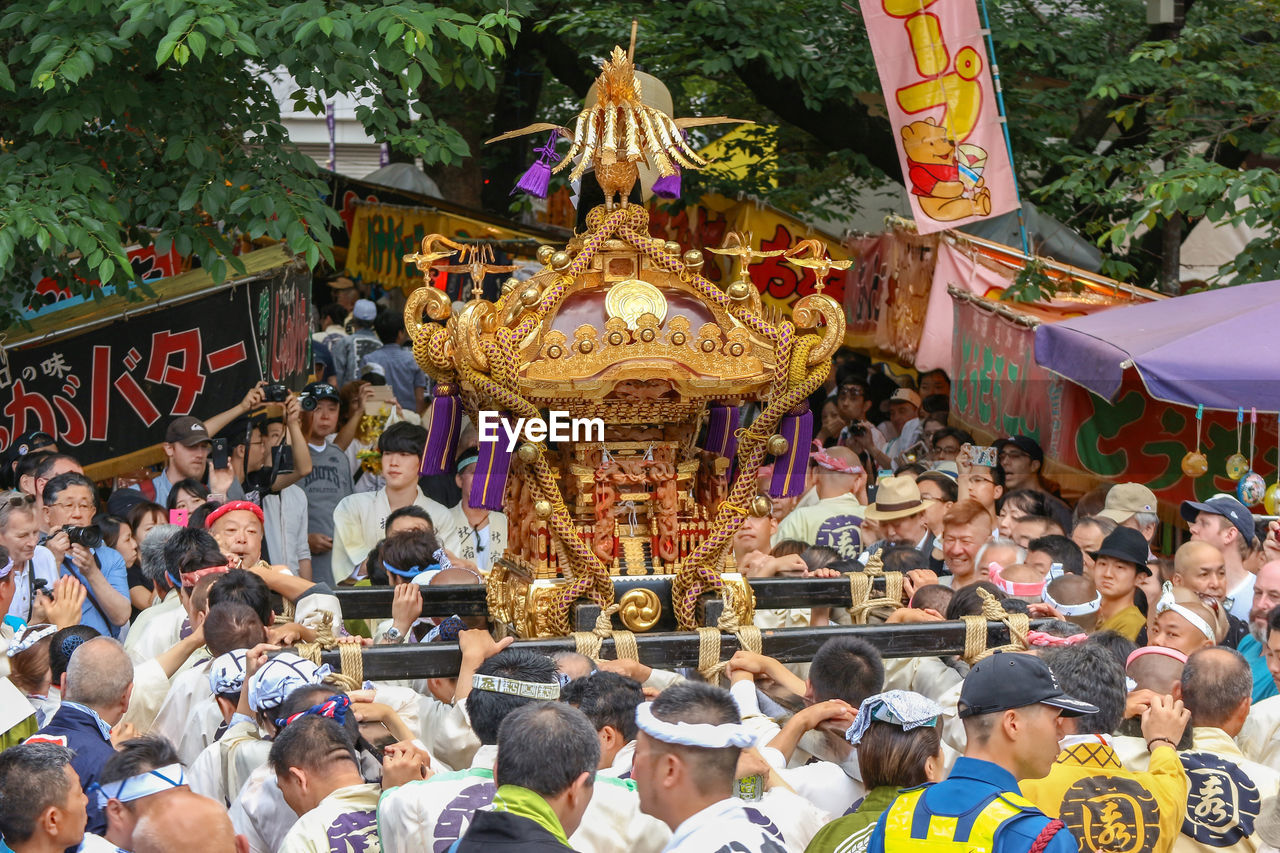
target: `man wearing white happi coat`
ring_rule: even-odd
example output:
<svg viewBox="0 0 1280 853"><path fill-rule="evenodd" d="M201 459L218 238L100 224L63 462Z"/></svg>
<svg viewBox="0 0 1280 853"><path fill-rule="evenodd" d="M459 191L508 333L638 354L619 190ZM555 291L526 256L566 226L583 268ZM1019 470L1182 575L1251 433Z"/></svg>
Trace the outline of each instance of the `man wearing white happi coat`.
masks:
<svg viewBox="0 0 1280 853"><path fill-rule="evenodd" d="M409 782L384 793L377 812L383 850L390 853L444 852L465 832L475 811L491 805L496 789L493 779L498 728L508 712L534 701L555 701L560 696L555 664L545 656L509 647L485 661L475 672L466 696L465 711L481 744L467 770L437 774L423 781ZM568 838L571 848L582 853L659 853L669 837L669 830L659 822L642 814L633 783L599 774L594 783L594 793L579 828Z"/></svg>
<svg viewBox="0 0 1280 853"><path fill-rule="evenodd" d="M366 782L361 774L352 738L341 723L323 716L307 715L288 724L278 735L271 748L269 761L284 799L299 817L280 844L280 853L324 853L347 850L380 853L377 823L377 805L381 790L379 784Z"/></svg>
<svg viewBox="0 0 1280 853"><path fill-rule="evenodd" d="M667 689L653 701L637 708L638 735L632 770L643 810L671 827L672 836L663 853L785 853L791 848L776 825L746 803L730 796L741 750L754 744L755 737L741 724L737 707L727 691L707 684L686 682Z"/></svg>
<svg viewBox="0 0 1280 853"><path fill-rule="evenodd" d="M208 656L202 662L174 678L169 694L156 717L153 731L175 743L182 764L189 766L197 760L203 750L215 741L218 732L225 722L210 685L210 670L214 658L234 650L249 648L266 641L266 634L259 615L248 605L227 601L211 607L203 625Z"/></svg>

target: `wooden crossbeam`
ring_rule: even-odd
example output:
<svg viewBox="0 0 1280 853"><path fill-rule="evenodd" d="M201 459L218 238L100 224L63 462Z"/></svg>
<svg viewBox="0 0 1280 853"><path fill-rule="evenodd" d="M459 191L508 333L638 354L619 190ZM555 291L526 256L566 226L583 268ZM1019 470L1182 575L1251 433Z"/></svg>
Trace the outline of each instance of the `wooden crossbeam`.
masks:
<svg viewBox="0 0 1280 853"><path fill-rule="evenodd" d="M821 643L836 637L860 637L870 642L887 658L927 657L960 654L964 651L966 624L960 621L930 623L778 629L762 631L762 648L764 653L785 663L809 662ZM363 650L364 678L374 680L450 677L456 675L461 665L461 654L457 643L420 643L414 644L376 646ZM697 666L699 661L699 637L695 631L636 635L640 660L647 665L663 669ZM544 654L576 650L572 638L517 640L515 646ZM988 622L987 645L991 647L1009 643L1009 631L1003 622ZM735 636L722 633L720 660L727 660L739 647ZM605 639L600 654L605 659L616 657L613 640ZM324 653L324 661L337 669L341 667L337 650Z"/></svg>
<svg viewBox="0 0 1280 853"><path fill-rule="evenodd" d="M818 606L847 606L851 603L849 581L844 577L834 578L780 578L754 579L749 581L756 598L756 609L800 608ZM485 589L481 584L468 585L426 586L422 588L423 616L479 615L487 612ZM335 593L342 607L344 618L359 619L386 618L390 616L393 593L391 587L363 587L359 588L340 588ZM883 593L884 577L875 575L872 588Z"/></svg>

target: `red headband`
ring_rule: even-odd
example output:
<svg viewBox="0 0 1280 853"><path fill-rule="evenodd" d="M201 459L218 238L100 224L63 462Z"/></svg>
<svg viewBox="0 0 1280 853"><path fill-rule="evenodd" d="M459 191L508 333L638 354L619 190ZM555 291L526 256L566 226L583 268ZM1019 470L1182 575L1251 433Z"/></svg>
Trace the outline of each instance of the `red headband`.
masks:
<svg viewBox="0 0 1280 853"><path fill-rule="evenodd" d="M1039 647L1049 647L1070 646L1085 642L1088 638L1088 634L1080 633L1066 637L1061 637L1032 629L1027 635L1028 645Z"/></svg>
<svg viewBox="0 0 1280 853"><path fill-rule="evenodd" d="M989 581L1009 595L1016 596L1042 596L1046 582L1033 583L1017 582L1006 580L1001 575L1005 568L998 563L993 562L988 565Z"/></svg>
<svg viewBox="0 0 1280 853"><path fill-rule="evenodd" d="M1153 654L1164 655L1185 664L1187 663L1187 656L1181 652L1175 649L1165 647L1148 645L1137 649L1129 655L1126 661L1126 668L1136 660L1145 655Z"/></svg>
<svg viewBox="0 0 1280 853"><path fill-rule="evenodd" d="M182 586L188 588L193 587L204 577L209 575L227 573L231 569L226 565L209 567L181 574L181 578Z"/></svg>
<svg viewBox="0 0 1280 853"><path fill-rule="evenodd" d="M815 439L813 450L810 454L810 459L822 468L840 473L851 474L863 473L863 468L855 463L851 464L843 462L827 453Z"/></svg>
<svg viewBox="0 0 1280 853"><path fill-rule="evenodd" d="M205 522L206 529L211 528L214 522L229 512L238 511L251 511L257 518L261 524L264 520L263 511L259 506L249 501L238 500L226 503L209 513Z"/></svg>

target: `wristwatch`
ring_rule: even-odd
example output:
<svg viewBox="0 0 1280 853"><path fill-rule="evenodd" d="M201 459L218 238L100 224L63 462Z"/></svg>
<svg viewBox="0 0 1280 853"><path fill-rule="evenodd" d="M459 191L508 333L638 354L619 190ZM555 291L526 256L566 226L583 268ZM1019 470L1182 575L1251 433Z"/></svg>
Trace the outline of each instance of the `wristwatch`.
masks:
<svg viewBox="0 0 1280 853"><path fill-rule="evenodd" d="M399 643L403 641L404 635L399 629L392 625L384 634L385 639L392 643Z"/></svg>

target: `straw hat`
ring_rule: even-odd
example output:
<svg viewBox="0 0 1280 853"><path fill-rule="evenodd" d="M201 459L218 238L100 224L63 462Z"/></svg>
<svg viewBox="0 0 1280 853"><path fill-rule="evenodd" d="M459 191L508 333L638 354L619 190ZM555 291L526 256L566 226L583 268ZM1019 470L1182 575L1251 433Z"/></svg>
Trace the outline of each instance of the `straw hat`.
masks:
<svg viewBox="0 0 1280 853"><path fill-rule="evenodd" d="M915 480L907 476L898 476L884 479L877 488L876 499L867 510L865 515L867 519L875 521L889 521L909 517L925 510L935 502L922 499L921 495Z"/></svg>

